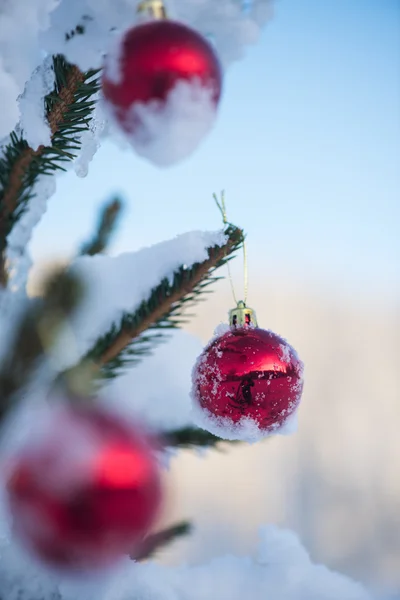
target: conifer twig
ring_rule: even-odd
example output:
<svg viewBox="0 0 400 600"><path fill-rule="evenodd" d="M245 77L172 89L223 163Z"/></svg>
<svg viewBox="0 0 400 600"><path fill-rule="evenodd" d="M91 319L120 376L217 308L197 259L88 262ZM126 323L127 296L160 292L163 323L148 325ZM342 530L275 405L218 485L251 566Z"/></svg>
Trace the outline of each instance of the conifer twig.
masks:
<svg viewBox="0 0 400 600"><path fill-rule="evenodd" d="M9 346L7 354L3 359L0 366L0 423L11 406L14 394L27 384L30 375L37 365L37 361L49 350L56 340L62 326L81 300L83 288L80 280L63 270L59 270L49 278L46 284L43 298L33 301L22 316L16 328L15 334Z"/></svg>
<svg viewBox="0 0 400 600"><path fill-rule="evenodd" d="M131 327L127 326L121 328L108 347L102 352L97 361L97 364L102 367L117 357L125 348L131 344L133 340L151 328L156 323L170 314L173 309L175 304L180 302L183 298L192 292L207 276L210 270L217 266L229 254L237 247L238 233L241 239L243 233L239 230L235 230L236 236L229 238L226 244L222 246L216 246L208 250L209 258L203 262L196 265L192 268L192 275L182 282L180 286L170 294L161 299L157 306L149 313Z"/></svg>
<svg viewBox="0 0 400 600"><path fill-rule="evenodd" d="M23 176L31 161L40 156L44 151L46 146L42 145L35 151L29 146L22 152L20 156L15 162L10 172L8 186L3 190L2 205L2 209L0 213L0 231L1 231L4 220L15 210L23 182ZM75 92L79 84L83 82L84 76L82 72L74 65L66 79L65 86L60 91L58 96L59 100L47 114L47 120L49 124L52 136L57 132L63 121L64 114L69 106L73 101Z"/></svg>
<svg viewBox="0 0 400 600"><path fill-rule="evenodd" d="M98 90L98 81L94 78L98 72L94 71L83 73L75 66L68 63L60 56L54 56L53 61L53 68L55 76L55 86L53 91L44 98L46 116L51 132L51 146L40 145L36 150L31 148L23 137L15 132L11 133L9 142L3 149L3 154L0 158L0 285L6 286L8 277L5 262L5 252L9 233L24 211L33 194L33 188L39 176L52 174L57 169L64 170L61 164L74 158L76 150L81 146L77 134L89 127L90 118L95 104L93 97Z"/></svg>
<svg viewBox="0 0 400 600"><path fill-rule="evenodd" d="M192 265L191 269L182 266L169 278L162 280L159 285L152 289L148 297L131 313L125 313L118 323L114 323L108 331L96 340L92 347L78 364L59 375L55 384L60 384L75 390L85 390L96 382L117 377L126 365L141 359L150 352L151 348L163 338L166 330L170 330L181 326L186 317L185 310L190 304L201 300L203 294L207 293L209 285L215 282L218 278L214 276L215 270L231 259L234 253L244 241L244 231L230 224L225 232L227 236L226 241L221 245L208 248L208 257L205 261Z"/></svg>
<svg viewBox="0 0 400 600"><path fill-rule="evenodd" d="M114 231L122 209L122 201L118 198L114 198L112 201L107 203L103 208L100 214L99 223L96 231L92 239L83 245L80 251L80 255L87 255L91 256L103 252L108 244L111 236Z"/></svg>
<svg viewBox="0 0 400 600"><path fill-rule="evenodd" d="M195 447L214 448L224 442L231 444L238 442L224 440L205 430L195 427L187 427L169 432L163 434L163 444L167 447L182 448L189 449Z"/></svg>
<svg viewBox="0 0 400 600"><path fill-rule="evenodd" d="M150 558L159 550L166 545L178 538L187 535L191 532L191 526L188 522L183 522L156 533L149 536L145 539L139 549L138 549L130 555L130 558L138 562L146 560Z"/></svg>

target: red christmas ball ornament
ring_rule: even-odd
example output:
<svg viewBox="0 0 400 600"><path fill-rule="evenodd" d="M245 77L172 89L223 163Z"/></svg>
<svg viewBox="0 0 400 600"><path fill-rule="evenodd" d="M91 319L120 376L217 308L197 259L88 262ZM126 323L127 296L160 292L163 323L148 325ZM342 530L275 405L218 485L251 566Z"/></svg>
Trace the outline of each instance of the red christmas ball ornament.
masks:
<svg viewBox="0 0 400 600"><path fill-rule="evenodd" d="M274 333L257 327L254 310L245 307L244 303L239 303L237 309L231 311L230 327L226 327L223 334L215 337L201 354L193 372L193 396L196 419L199 425L217 435L226 439L241 439L247 441L253 441L275 432L283 432L297 408L301 398L303 383L302 377L303 365L295 351L285 340Z"/></svg>
<svg viewBox="0 0 400 600"><path fill-rule="evenodd" d="M222 70L217 56L212 46L201 34L181 23L162 18L134 26L125 33L116 46L105 59L102 80L102 91L108 111L140 155L160 166L168 166L188 156L195 149L214 123L222 86Z"/></svg>
<svg viewBox="0 0 400 600"><path fill-rule="evenodd" d="M137 548L152 525L160 509L162 497L160 474L152 447L139 428L134 428L112 415L97 408L67 405L52 407L41 421L37 432L13 458L7 480L8 499L16 535L32 554L48 565L68 572L84 572L110 566L125 554L129 554Z"/></svg>

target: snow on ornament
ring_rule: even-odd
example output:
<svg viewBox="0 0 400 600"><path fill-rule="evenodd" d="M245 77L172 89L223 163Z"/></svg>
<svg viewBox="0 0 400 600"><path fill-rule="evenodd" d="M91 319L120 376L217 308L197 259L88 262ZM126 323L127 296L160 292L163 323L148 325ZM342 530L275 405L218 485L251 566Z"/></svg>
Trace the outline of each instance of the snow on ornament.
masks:
<svg viewBox="0 0 400 600"><path fill-rule="evenodd" d="M137 153L157 166L166 167L183 160L191 154L214 125L222 88L222 69L218 58L211 44L199 33L184 24L167 19L162 3L152 0L142 3L143 10L152 10L153 20L140 23L125 32L105 58L102 79L102 91L105 108L110 118L124 134Z"/></svg>
<svg viewBox="0 0 400 600"><path fill-rule="evenodd" d="M218 328L214 337L201 354L193 370L192 376L193 384L192 391L194 419L199 426L224 439L234 439L253 442L274 433L288 433L292 431L297 408L300 402L303 386L303 364L298 357L296 352L284 339L272 332L257 327L255 312L240 301L235 309L230 312L230 325Z"/></svg>
<svg viewBox="0 0 400 600"><path fill-rule="evenodd" d="M138 548L158 515L163 495L159 470L153 447L142 430L95 406L79 404L53 404L36 425L29 440L11 458L7 480L7 494L15 535L32 555L48 566L64 572L83 573L111 566L125 554L130 554Z"/></svg>

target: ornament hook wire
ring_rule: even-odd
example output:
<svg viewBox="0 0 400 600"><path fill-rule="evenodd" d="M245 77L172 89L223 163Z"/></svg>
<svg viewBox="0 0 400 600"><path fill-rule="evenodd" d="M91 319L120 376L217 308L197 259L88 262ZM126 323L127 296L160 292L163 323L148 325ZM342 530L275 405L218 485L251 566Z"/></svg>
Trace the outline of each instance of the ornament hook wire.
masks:
<svg viewBox="0 0 400 600"><path fill-rule="evenodd" d="M243 303L246 308L248 293L248 262L247 247L245 239L243 242L243 253L244 275L244 296ZM214 200L221 214L223 221L224 226L229 224L227 217L225 198L225 191L221 191L221 199L220 201L215 193L213 196ZM236 297L233 281L230 268L229 262L227 263L228 277L229 279L233 297L235 304L237 305L239 304Z"/></svg>

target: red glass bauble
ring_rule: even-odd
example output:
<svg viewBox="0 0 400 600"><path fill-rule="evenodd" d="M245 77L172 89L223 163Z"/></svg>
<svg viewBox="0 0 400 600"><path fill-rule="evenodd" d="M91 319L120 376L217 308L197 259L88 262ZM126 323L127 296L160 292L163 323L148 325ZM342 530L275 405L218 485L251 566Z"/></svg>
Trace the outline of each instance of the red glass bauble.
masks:
<svg viewBox="0 0 400 600"><path fill-rule="evenodd" d="M274 333L258 328L233 328L221 336L213 340L205 349L199 359L193 374L193 394L195 402L199 405L206 415L207 429L218 435L232 439L241 439L241 424L246 440L252 426L262 434L268 434L281 428L296 409L300 401L303 386L302 377L303 366L294 349L283 339Z"/></svg>
<svg viewBox="0 0 400 600"><path fill-rule="evenodd" d="M95 408L66 407L53 408L40 425L41 431L14 456L8 480L8 497L16 534L30 551L48 565L64 570L81 572L110 565L123 555L132 552L142 541L157 516L161 503L162 494L160 476L153 450L139 429L134 429L110 414Z"/></svg>
<svg viewBox="0 0 400 600"><path fill-rule="evenodd" d="M102 81L102 89L105 99L113 105L115 115L123 128L129 131L138 123L130 119L130 108L136 103L147 103L154 100L165 101L169 93L179 81L189 81L196 80L203 86L211 90L213 102L217 104L220 98L222 83L222 73L219 61L210 43L196 31L180 23L168 20L160 20L137 25L126 32L120 44L117 56L113 56L111 60L106 60Z"/></svg>

